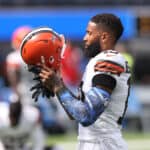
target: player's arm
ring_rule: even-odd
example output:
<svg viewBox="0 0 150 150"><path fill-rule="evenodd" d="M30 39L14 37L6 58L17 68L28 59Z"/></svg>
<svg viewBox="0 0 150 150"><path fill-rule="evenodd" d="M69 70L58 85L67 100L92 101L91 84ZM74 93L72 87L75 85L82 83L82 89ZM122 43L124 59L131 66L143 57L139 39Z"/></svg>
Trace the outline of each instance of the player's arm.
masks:
<svg viewBox="0 0 150 150"><path fill-rule="evenodd" d="M116 83L115 82L115 78L114 80L111 76L107 75L96 74L93 78L92 83L93 86L92 87L87 93L83 93L83 98L81 99L74 96L70 93L70 92L65 86L62 80L58 79L60 78L56 76L55 72L51 69L45 66L42 66L43 69L41 70L40 77L42 81L48 89L49 88L54 87L54 91L56 94L61 104L68 113L70 115L76 120L80 123L85 126L87 126L95 122L99 116L105 109L106 108L108 103L110 100L111 91L114 89ZM53 83L53 87L52 85Z"/></svg>
<svg viewBox="0 0 150 150"><path fill-rule="evenodd" d="M64 85L61 86L56 92L56 94L60 102L68 113L76 120L80 123L85 126L87 126L95 122L99 116L104 111L108 104L110 100L111 91L112 91L115 86L115 81L112 77L103 75L96 75L93 79L93 87L86 93L82 93L84 94L84 98L82 100L74 97L70 93Z"/></svg>

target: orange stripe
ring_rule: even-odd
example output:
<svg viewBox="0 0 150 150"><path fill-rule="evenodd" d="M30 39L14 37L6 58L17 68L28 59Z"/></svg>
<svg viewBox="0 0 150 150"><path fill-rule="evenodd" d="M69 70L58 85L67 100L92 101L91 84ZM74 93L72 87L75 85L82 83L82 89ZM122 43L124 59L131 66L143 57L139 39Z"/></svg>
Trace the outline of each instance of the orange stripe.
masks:
<svg viewBox="0 0 150 150"><path fill-rule="evenodd" d="M121 73L114 70L104 68L98 69L100 68L95 68L95 71L105 72L109 72L115 74L119 74Z"/></svg>
<svg viewBox="0 0 150 150"><path fill-rule="evenodd" d="M123 72L124 72L124 68L116 64L110 63L112 62L100 61L102 62L97 62L97 64L95 66L95 71L97 71L110 72L115 74L119 74Z"/></svg>

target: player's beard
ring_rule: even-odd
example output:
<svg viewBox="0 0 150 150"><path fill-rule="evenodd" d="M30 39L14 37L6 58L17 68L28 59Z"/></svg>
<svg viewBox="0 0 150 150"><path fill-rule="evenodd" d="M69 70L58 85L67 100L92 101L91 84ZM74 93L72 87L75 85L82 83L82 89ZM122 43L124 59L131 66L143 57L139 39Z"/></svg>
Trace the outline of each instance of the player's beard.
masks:
<svg viewBox="0 0 150 150"><path fill-rule="evenodd" d="M101 47L99 41L96 41L94 42L88 46L89 47L84 48L84 55L89 58L95 57L97 54L101 52Z"/></svg>

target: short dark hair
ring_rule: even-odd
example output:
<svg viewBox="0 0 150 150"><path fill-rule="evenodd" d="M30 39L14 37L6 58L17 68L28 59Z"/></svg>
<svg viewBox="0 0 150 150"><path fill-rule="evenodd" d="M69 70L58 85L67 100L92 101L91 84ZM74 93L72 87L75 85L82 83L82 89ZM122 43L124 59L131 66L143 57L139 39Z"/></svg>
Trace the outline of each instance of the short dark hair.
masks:
<svg viewBox="0 0 150 150"><path fill-rule="evenodd" d="M112 33L115 38L115 42L117 42L117 41L121 36L123 32L124 28L120 19L121 18L119 18L116 16L112 14L106 13L102 14L98 14L94 16L90 19L90 21L95 23L99 25L101 25L107 30Z"/></svg>

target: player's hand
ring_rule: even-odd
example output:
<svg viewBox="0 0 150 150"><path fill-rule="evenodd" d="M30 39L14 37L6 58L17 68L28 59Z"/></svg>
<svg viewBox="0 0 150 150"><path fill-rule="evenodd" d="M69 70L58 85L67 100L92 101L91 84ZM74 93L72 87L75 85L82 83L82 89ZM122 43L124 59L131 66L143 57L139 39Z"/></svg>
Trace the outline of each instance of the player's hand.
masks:
<svg viewBox="0 0 150 150"><path fill-rule="evenodd" d="M41 71L41 67L37 65L32 65L28 66L28 71L33 73L34 74L34 78L33 79L35 83L36 84L32 86L30 90L32 93L32 98L36 101L37 101L39 96L42 95L42 97L46 97L49 98L54 96L55 95L53 91L51 90L49 90L42 84L41 79L39 75L39 74Z"/></svg>
<svg viewBox="0 0 150 150"><path fill-rule="evenodd" d="M57 72L53 70L54 69L48 67L44 64L39 64L39 65L41 68L41 73L40 71L39 76L43 85L49 90L54 92L55 93L56 88L59 87L62 83L60 75L58 70Z"/></svg>
<svg viewBox="0 0 150 150"><path fill-rule="evenodd" d="M38 75L41 71L41 70L40 66L36 65L28 65L27 67L29 72L31 72L36 75Z"/></svg>
<svg viewBox="0 0 150 150"><path fill-rule="evenodd" d="M34 93L32 93L32 98L36 101L38 101L38 98L41 94L43 98L44 97L45 97L49 98L54 96L54 92L49 90L43 86L44 85L40 82L38 82L33 86L31 87L30 91Z"/></svg>

